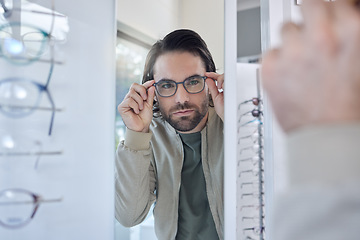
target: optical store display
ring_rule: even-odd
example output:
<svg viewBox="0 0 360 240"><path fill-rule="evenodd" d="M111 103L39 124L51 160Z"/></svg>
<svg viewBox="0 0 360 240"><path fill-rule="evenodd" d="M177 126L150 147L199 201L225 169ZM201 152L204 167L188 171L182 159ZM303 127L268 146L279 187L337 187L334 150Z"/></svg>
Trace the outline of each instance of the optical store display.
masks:
<svg viewBox="0 0 360 240"><path fill-rule="evenodd" d="M56 27L55 22L60 21L67 22L66 16L55 11L55 0L45 3L51 7L42 6L35 1L13 0L0 0L0 61L3 66L9 66L1 73L0 86L0 119L2 123L0 129L0 167L15 165L25 159L33 163L34 168L29 168L28 171L35 171L39 169L40 159L63 155L63 150L46 149L42 140L37 139L36 135L27 136L25 130L37 129L39 127L29 120L33 114L47 110L50 114L50 120L43 118L35 122L41 122L42 129L50 140L53 136L55 121L55 113L63 110L56 107L55 102L49 88L51 82L55 81L54 71L55 65L63 64L65 63L56 59L56 45L65 42L66 31L61 34L55 34ZM63 197L47 199L36 193L21 187L6 186L2 183L0 191L0 227L15 229L26 226L35 216L40 204L62 202ZM42 77L26 76L26 72L42 75ZM9 179L13 177L10 173L4 179ZM51 182L49 178L40 180ZM47 126L42 123L50 121ZM35 190L39 186L33 186Z"/></svg>
<svg viewBox="0 0 360 240"><path fill-rule="evenodd" d="M259 85L259 80L257 79L255 92L258 94L250 99L245 99L238 104L238 121L237 138L238 142L237 167L238 171L237 182L237 212L238 220L237 239L244 240L265 240L265 226L264 181L264 142L263 135L264 131L263 126L263 110L262 97Z"/></svg>

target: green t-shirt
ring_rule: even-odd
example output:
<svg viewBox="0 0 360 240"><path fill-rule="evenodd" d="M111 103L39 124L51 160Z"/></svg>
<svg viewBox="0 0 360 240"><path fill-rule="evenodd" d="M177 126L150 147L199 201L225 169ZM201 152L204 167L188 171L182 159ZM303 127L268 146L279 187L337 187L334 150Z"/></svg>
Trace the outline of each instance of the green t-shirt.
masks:
<svg viewBox="0 0 360 240"><path fill-rule="evenodd" d="M186 134L180 134L183 143L184 153L184 160L181 177L181 183L179 195L179 207L178 211L179 215L178 220L178 228L176 240L218 240L219 238L217 234L214 221L210 209L206 191L206 187L204 174L202 166L201 155L201 132Z"/></svg>

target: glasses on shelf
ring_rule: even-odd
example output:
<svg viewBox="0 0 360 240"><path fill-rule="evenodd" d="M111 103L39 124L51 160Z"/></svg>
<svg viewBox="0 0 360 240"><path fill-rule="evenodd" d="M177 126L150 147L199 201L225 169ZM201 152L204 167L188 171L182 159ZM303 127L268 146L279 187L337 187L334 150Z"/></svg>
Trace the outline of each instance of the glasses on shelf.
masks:
<svg viewBox="0 0 360 240"><path fill-rule="evenodd" d="M253 192L249 193L245 193L241 194L241 199L249 197L253 197L257 199L261 198L264 194L263 192Z"/></svg>
<svg viewBox="0 0 360 240"><path fill-rule="evenodd" d="M264 227L263 227L255 226L257 227L243 228L244 233L247 232L251 231L253 234L258 235L262 234L264 231Z"/></svg>
<svg viewBox="0 0 360 240"><path fill-rule="evenodd" d="M241 189L247 187L257 187L260 185L258 184L263 184L263 182L257 181L252 181L250 182L245 182L241 183L240 189L241 187Z"/></svg>
<svg viewBox="0 0 360 240"><path fill-rule="evenodd" d="M67 16L55 12L54 0L51 1L51 9L45 8L33 3L27 2L21 2L18 8L14 7L13 0L0 0L1 6L0 11L2 11L5 18L9 18L12 15L13 11L26 12L30 12L39 15L48 15L52 18L41 18L30 16L28 17L28 21L24 23L18 19L13 20L0 26L0 55L11 62L17 64L28 64L34 61L43 62L52 62L58 64L62 64L62 61L54 61L54 45L58 42L64 42L66 38L64 34L61 38L59 34L59 29L56 30L56 38L53 33L54 31L55 17L61 17L66 21L59 21L63 24L67 25ZM48 53L50 53L50 59L46 59L40 58ZM46 25L50 26L46 31L42 28ZM38 27L39 22L43 22L42 27ZM36 18L36 22L32 20ZM29 24L32 22L37 24Z"/></svg>
<svg viewBox="0 0 360 240"><path fill-rule="evenodd" d="M258 154L262 149L262 145L257 141L254 142L256 143L249 145L251 146L245 146L241 148L240 147L239 154L240 155L247 153L253 153Z"/></svg>
<svg viewBox="0 0 360 240"><path fill-rule="evenodd" d="M255 165L259 164L262 159L260 156L256 155L256 156L245 158L238 160L238 166L240 166L240 164L245 163L252 163L255 167Z"/></svg>
<svg viewBox="0 0 360 240"><path fill-rule="evenodd" d="M256 168L256 169L243 170L239 172L238 176L239 178L243 175L246 174L250 175L249 174L256 177L257 176L259 176L259 173L263 173L263 170L260 170Z"/></svg>
<svg viewBox="0 0 360 240"><path fill-rule="evenodd" d="M244 104L251 103L256 106L258 106L262 101L260 98L256 97L253 98L248 100L246 100L244 101L239 104L239 109L240 107L240 106Z"/></svg>
<svg viewBox="0 0 360 240"><path fill-rule="evenodd" d="M252 204L248 205L243 205L240 207L240 211L251 210L258 210L263 207L265 206L263 205L257 205Z"/></svg>
<svg viewBox="0 0 360 240"><path fill-rule="evenodd" d="M186 79L182 82L176 82L172 80L168 79L163 79L156 83L154 83L154 85L158 94L162 97L169 97L173 96L176 92L179 84L182 84L186 91L191 94L195 94L200 92L204 90L205 84L205 80L208 78L204 76L200 76L196 75L197 76L192 76Z"/></svg>
<svg viewBox="0 0 360 240"><path fill-rule="evenodd" d="M4 79L0 81L0 112L9 117L17 118L18 117L25 117L31 114L36 110L49 110L52 112L50 122L49 130L47 135L51 135L56 110L57 111L61 111L61 109L57 109L48 88L53 70L54 65L52 62L46 84L41 84L33 80L25 78L20 78L16 77ZM50 104L50 107L39 107L41 97L44 92Z"/></svg>
<svg viewBox="0 0 360 240"><path fill-rule="evenodd" d="M244 140L249 139L251 141L255 141L260 137L262 137L262 134L259 133L258 129L256 129L250 133L246 135L242 136L239 137L239 140Z"/></svg>
<svg viewBox="0 0 360 240"><path fill-rule="evenodd" d="M261 221L259 220L264 218L262 215L261 217L257 215L253 215L255 216L244 216L242 217L242 221Z"/></svg>
<svg viewBox="0 0 360 240"><path fill-rule="evenodd" d="M64 199L60 198L52 199L43 199L43 197L27 190L21 189L7 189L0 192L0 225L9 228L18 228L22 227L31 221L34 217L41 203L51 203L60 202Z"/></svg>
<svg viewBox="0 0 360 240"><path fill-rule="evenodd" d="M41 141L36 139L30 139L25 136L21 135L16 138L11 135L6 133L0 132L0 159L19 159L25 157L26 159L35 160L34 168L37 169L41 158L45 156L50 156L61 155L64 151L47 151L43 150L43 145Z"/></svg>
<svg viewBox="0 0 360 240"><path fill-rule="evenodd" d="M62 64L62 62L54 60L54 41L50 34L39 28L38 27L27 24L15 22L10 22L0 26L0 56L14 64L25 65L29 64L35 61L44 62L53 62L57 64ZM40 58L47 54L51 55L49 59L42 59Z"/></svg>

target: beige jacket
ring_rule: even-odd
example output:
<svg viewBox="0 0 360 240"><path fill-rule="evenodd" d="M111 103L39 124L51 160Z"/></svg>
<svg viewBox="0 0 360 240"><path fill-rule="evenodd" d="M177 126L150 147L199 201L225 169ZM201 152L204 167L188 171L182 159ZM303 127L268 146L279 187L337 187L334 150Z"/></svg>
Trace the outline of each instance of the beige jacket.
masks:
<svg viewBox="0 0 360 240"><path fill-rule="evenodd" d="M156 202L154 209L155 232L159 240L170 240L175 238L177 232L179 191L181 182L181 175L183 160L183 146L180 138L174 129L163 118L154 118L150 127L150 133L139 133L127 129L125 140L119 144L116 157L115 189L116 187L115 200L116 218L124 226L129 227L141 223L145 218L152 204ZM223 122L217 115L213 108L209 108L209 113L207 125L201 132L202 138L202 162L210 208L219 237L223 240L223 223L224 219L223 190L224 154L223 139Z"/></svg>

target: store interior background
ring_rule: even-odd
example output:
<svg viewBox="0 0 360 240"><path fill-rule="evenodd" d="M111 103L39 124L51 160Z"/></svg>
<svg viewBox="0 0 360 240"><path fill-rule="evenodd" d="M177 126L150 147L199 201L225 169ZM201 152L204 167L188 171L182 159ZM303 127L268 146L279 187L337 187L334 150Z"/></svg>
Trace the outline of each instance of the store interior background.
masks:
<svg viewBox="0 0 360 240"><path fill-rule="evenodd" d="M254 62L259 56L264 46L259 46L265 42L260 35L260 17L264 5L272 21L267 26L269 33L267 46L274 45L278 42L279 27L284 19L298 19L299 14L292 1L286 0L184 0L112 0L100 2L93 0L61 1L55 0L56 11L67 15L70 29L67 35L67 41L56 48L55 58L62 60L63 64L55 66L49 89L53 96L56 107L62 111L56 112L52 135L47 135L50 113L45 111L36 111L26 118L10 119L0 115L0 130L4 129L16 135L22 136L28 128L35 129L37 133L28 135L41 140L45 150L61 151L60 155L41 158L38 168L34 169L31 161L26 158L16 161L5 159L0 161L0 189L13 188L25 188L41 195L46 199L61 198L62 202L41 205L35 217L24 228L8 229L0 226L0 238L8 240L32 239L92 239L151 240L153 236L153 221L150 215L142 225L131 229L123 228L114 218L114 156L117 143L123 138L124 128L116 109L131 83L140 82L145 55L153 43L175 29L186 28L195 30L203 37L212 53L219 73L228 73L227 85L237 86L236 61L241 63ZM283 173L281 140L274 124L273 133L268 134L268 157L269 181L268 196L282 186ZM34 62L29 65L14 65L0 58L1 69L0 74L1 79L17 74L27 76L43 82L49 67L46 63ZM232 240L236 230L235 207L231 201L224 204L230 213L225 231ZM226 22L227 17L224 13L227 4L232 6L228 13L237 10L236 21ZM234 55L234 62L226 63L226 47L238 50ZM47 8L51 8L51 0L30 0ZM233 172L227 172L226 177L230 184L236 184L233 178ZM233 33L237 33L234 39L235 46L226 43ZM228 91L230 97L236 98L236 86ZM237 26L230 33L225 31L227 25ZM231 195L226 200L236 197L236 191L228 191ZM236 125L234 121L226 134L232 132ZM230 169L236 171L236 164L229 158L232 165ZM46 97L43 96L41 105L47 106ZM236 105L232 110L227 112L236 115ZM230 138L227 147L236 142ZM266 125L272 130L272 121ZM227 122L234 118L228 114ZM115 32L119 34L115 40ZM273 149L271 144L278 146ZM272 159L278 160L272 164Z"/></svg>

